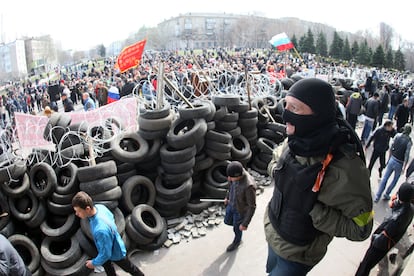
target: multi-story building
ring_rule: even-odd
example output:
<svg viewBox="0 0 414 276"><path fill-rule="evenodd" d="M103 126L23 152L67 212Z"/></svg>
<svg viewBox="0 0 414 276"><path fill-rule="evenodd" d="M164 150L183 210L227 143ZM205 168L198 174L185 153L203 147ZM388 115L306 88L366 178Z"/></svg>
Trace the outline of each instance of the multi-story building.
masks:
<svg viewBox="0 0 414 276"><path fill-rule="evenodd" d="M11 77L21 77L27 75L27 68L25 48L25 41L21 39L18 39L13 42L2 45L0 45L0 75Z"/></svg>
<svg viewBox="0 0 414 276"><path fill-rule="evenodd" d="M35 74L44 72L47 70L46 65L51 64L57 64L57 56L56 49L50 35L46 35L46 36L27 38L25 40L26 61L27 65L27 71L31 73L35 73Z"/></svg>
<svg viewBox="0 0 414 276"><path fill-rule="evenodd" d="M163 34L163 38L166 42L163 46L167 49L194 49L218 47L219 45L223 47L232 47L228 36L232 26L238 21L246 16L222 13L224 14L210 13L187 13L164 21L158 25L159 32Z"/></svg>

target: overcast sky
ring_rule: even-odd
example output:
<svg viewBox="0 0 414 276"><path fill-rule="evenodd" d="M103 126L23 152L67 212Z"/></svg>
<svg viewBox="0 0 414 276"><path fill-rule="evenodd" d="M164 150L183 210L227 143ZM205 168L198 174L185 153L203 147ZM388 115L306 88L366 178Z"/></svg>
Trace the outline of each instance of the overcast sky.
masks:
<svg viewBox="0 0 414 276"><path fill-rule="evenodd" d="M4 42L9 42L23 35L32 36L50 34L55 40L61 41L63 49L88 49L102 43L106 46L111 42L123 39L143 26L153 27L164 20L189 12L214 12L240 14L256 14L270 18L291 17L297 17L301 19L328 24L340 31L347 31L354 32L367 29L373 32L378 30L380 22L384 22L394 28L396 34L400 35L405 40L414 41L414 32L411 27L412 11L409 6L409 2L400 0L388 1L386 5L381 1L347 0L342 1L308 0L279 1L275 0L214 0L202 1L166 0L162 1L150 0L120 0L116 1L98 0L73 0L67 1L45 0L0 0L0 29Z"/></svg>

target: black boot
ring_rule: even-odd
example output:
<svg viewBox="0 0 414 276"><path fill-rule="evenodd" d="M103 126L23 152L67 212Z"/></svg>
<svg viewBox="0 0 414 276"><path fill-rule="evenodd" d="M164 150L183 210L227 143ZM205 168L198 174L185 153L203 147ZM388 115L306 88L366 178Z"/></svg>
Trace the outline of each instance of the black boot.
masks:
<svg viewBox="0 0 414 276"><path fill-rule="evenodd" d="M241 242L234 242L234 241L227 247L226 251L229 252L233 251L238 248Z"/></svg>

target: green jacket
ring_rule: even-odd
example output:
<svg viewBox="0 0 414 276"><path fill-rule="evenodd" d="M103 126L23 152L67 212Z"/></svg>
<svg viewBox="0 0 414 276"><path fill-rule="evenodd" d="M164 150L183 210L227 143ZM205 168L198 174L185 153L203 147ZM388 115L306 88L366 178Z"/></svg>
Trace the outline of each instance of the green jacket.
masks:
<svg viewBox="0 0 414 276"><path fill-rule="evenodd" d="M339 149L343 154L341 157L332 161L327 170L319 192L318 199L310 214L315 228L322 232L311 244L303 246L297 246L286 241L281 238L270 222L267 210L264 219L264 224L266 239L273 250L280 256L288 260L297 262L312 266L316 265L324 256L327 251L327 247L334 237L344 237L353 241L362 241L368 238L372 230L373 224L372 198L370 185L369 172L361 159L356 154L352 145L342 145ZM269 164L268 169L269 175L273 177L273 169L276 165L279 158L284 149L288 146L287 140L274 150L272 160ZM296 156L297 161L302 164L307 164L311 165L322 161L325 157L314 157L308 158Z"/></svg>

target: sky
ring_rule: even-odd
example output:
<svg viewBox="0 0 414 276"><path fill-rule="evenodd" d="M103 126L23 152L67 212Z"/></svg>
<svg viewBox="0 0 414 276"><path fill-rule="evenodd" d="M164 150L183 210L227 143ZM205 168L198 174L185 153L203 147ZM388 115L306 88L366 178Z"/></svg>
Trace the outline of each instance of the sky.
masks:
<svg viewBox="0 0 414 276"><path fill-rule="evenodd" d="M165 20L190 12L201 12L226 13L250 15L254 14L271 18L294 17L309 21L322 23L332 26L338 31L344 31L355 32L361 30L367 30L374 33L379 29L379 24L383 22L391 26L398 35L404 40L414 42L414 33L411 26L410 19L413 15L407 1L397 0L384 2L380 1L351 0L339 1L317 0L272 1L258 0L214 0L202 1L166 0L162 1L152 0L121 0L115 1L99 0L73 0L67 1L45 0L0 0L0 39L7 43L23 36L36 36L50 34L55 41L60 41L63 49L86 50L102 43L107 46L113 41L126 39L128 35L137 31L143 26L153 27Z"/></svg>

